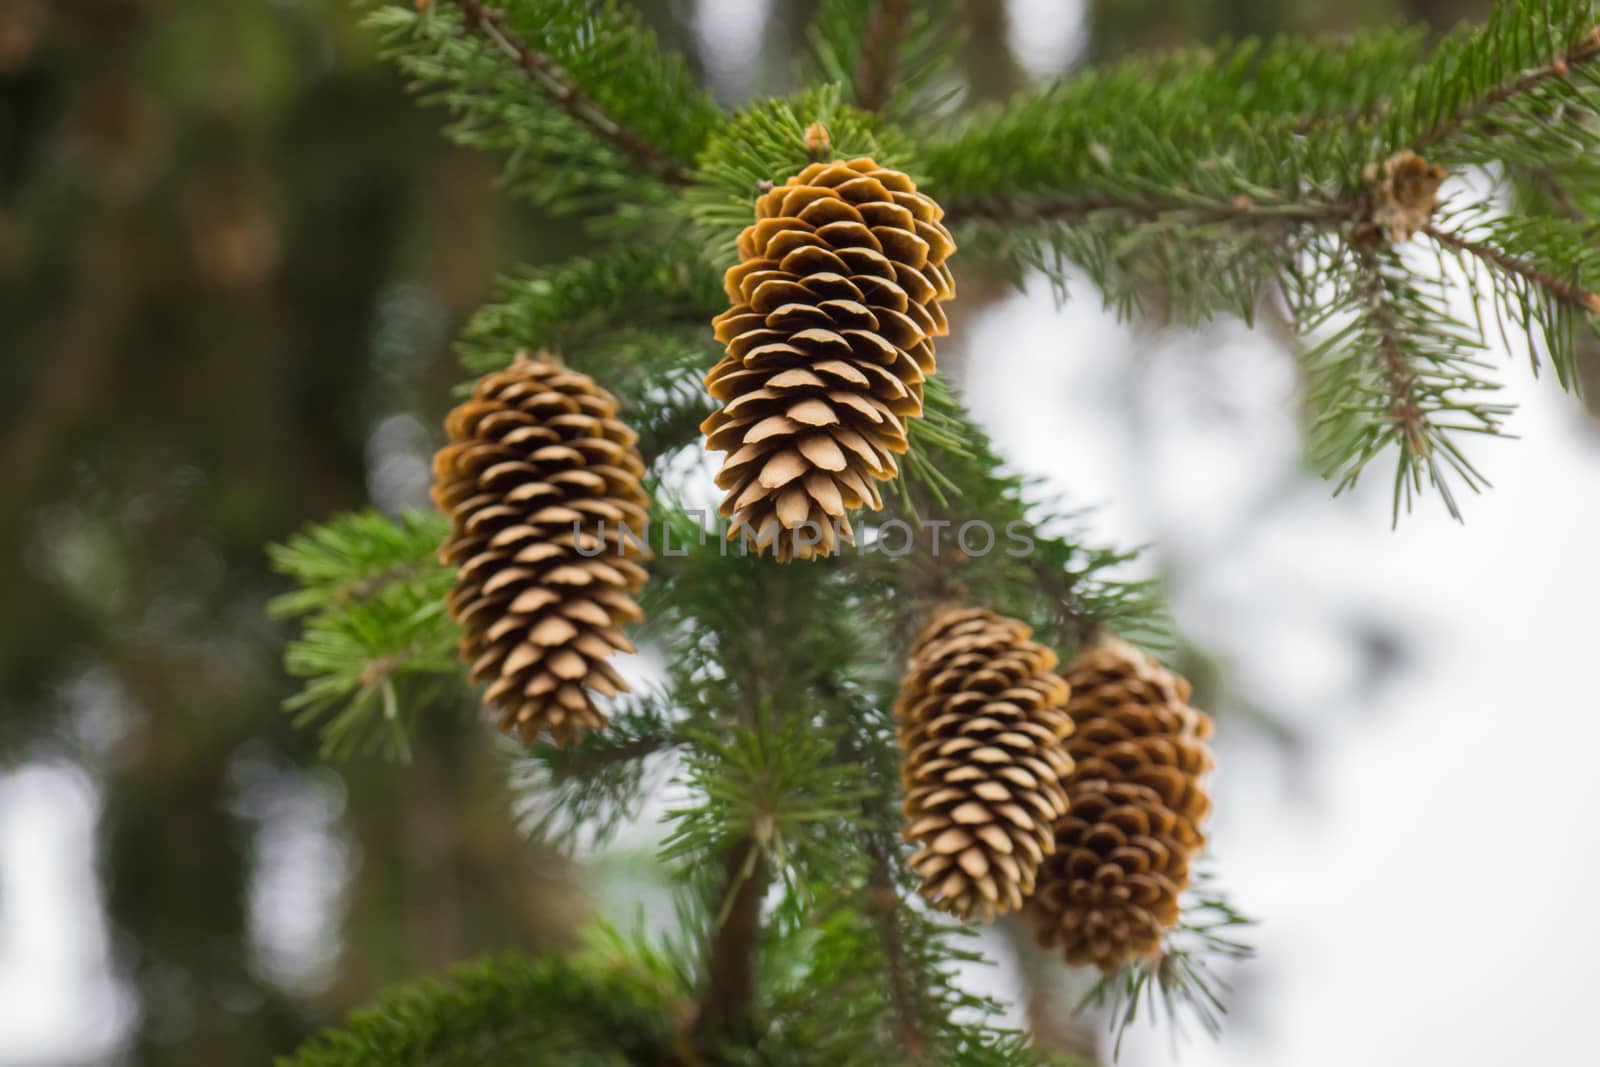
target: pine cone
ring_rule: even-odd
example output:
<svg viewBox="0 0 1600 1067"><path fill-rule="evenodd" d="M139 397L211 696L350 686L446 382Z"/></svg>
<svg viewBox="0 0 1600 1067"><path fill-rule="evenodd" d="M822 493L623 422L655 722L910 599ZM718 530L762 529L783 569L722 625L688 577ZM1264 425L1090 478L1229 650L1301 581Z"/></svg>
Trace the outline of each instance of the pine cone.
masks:
<svg viewBox="0 0 1600 1067"><path fill-rule="evenodd" d="M645 467L636 447L637 434L617 419L618 402L584 374L563 367L541 355L536 361L522 354L507 370L485 376L445 421L451 443L435 456L433 499L452 517L452 531L441 550L441 560L460 569L448 608L463 628L460 650L475 682L493 679L484 697L504 732L515 730L530 745L546 730L559 745L607 722L592 700L592 691L611 696L628 688L607 660L616 651L634 651L619 627L643 617L632 595L645 581L646 573L631 557L647 557L643 534L649 500L639 481Z"/></svg>
<svg viewBox="0 0 1600 1067"><path fill-rule="evenodd" d="M1065 709L1069 687L1054 671L1058 660L1052 651L1030 640L1028 626L982 609L952 607L939 610L917 638L895 707L898 737L903 753L905 838L919 845L909 864L924 879L920 891L935 907L967 920L1017 909L1033 889L1037 870L1053 848L1052 825L1068 810L1063 778L1072 764L1060 742L1073 728Z"/></svg>
<svg viewBox="0 0 1600 1067"><path fill-rule="evenodd" d="M883 506L875 483L897 475L896 454L907 450L907 419L922 414L923 380L935 370L932 338L948 332L940 302L954 297L954 283L945 261L956 247L941 221L943 210L905 175L863 159L816 164L757 199L756 221L738 239L741 262L728 270L723 283L733 306L714 320L715 335L728 353L706 376L707 390L723 406L702 423L709 449L728 452L716 482L727 494L720 511L733 519L730 537L743 536L781 561L831 555L840 539L853 544L847 509Z"/></svg>
<svg viewBox="0 0 1600 1067"><path fill-rule="evenodd" d="M1133 959L1159 953L1164 931L1179 922L1179 896L1189 882L1189 862L1205 842L1199 827L1211 804L1199 780L1212 766L1204 741L1213 731L1210 718L1188 705L1189 683L1121 640L1110 640L1085 650L1064 672L1072 693L1068 707L1075 729L1066 747L1075 764L1066 782L1070 811L1055 827L1055 851L1039 872L1038 888L1026 908L1042 945L1062 948L1069 965L1093 964L1108 972Z"/></svg>

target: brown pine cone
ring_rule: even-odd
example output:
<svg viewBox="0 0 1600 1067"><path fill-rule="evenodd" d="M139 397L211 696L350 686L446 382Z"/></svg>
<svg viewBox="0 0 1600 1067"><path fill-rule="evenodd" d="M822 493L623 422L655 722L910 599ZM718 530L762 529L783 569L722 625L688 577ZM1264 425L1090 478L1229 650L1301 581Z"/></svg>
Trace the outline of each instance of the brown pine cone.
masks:
<svg viewBox="0 0 1600 1067"><path fill-rule="evenodd" d="M854 537L846 511L883 505L875 483L897 475L895 455L907 450L907 419L921 415L924 379L935 370L933 338L948 332L940 302L954 297L954 283L945 262L956 246L941 221L943 210L905 175L862 157L848 162L817 163L757 199L755 223L738 238L741 262L727 271L724 284L732 307L714 320L716 338L727 346L727 356L706 375L707 389L722 406L701 424L710 450L728 452L716 482L727 494L720 511L733 519L729 537L743 536L762 550L770 546L779 561L830 555Z"/></svg>
<svg viewBox="0 0 1600 1067"><path fill-rule="evenodd" d="M460 648L474 682L490 680L484 699L504 732L516 731L530 745L545 731L561 745L606 722L591 694L611 696L628 688L608 661L615 651L634 651L620 627L643 617L633 597L647 577L635 559L649 557L643 539L649 499L640 482L645 466L635 445L637 434L617 419L618 402L587 376L543 356L531 360L523 353L507 370L485 376L445 421L450 443L435 456L433 499L452 518L452 531L441 550L441 560L460 569L448 607L463 629Z"/></svg>
<svg viewBox="0 0 1600 1067"><path fill-rule="evenodd" d="M1051 827L1068 809L1062 780L1072 763L1061 743L1073 726L1065 710L1069 687L1054 670L1058 662L1053 651L1032 641L1027 625L980 609L949 607L939 610L918 636L894 709L902 755L906 839L920 846L908 862L923 880L920 892L937 908L967 920L979 915L985 920L1020 907L1033 888L1038 868L1054 847Z"/></svg>
<svg viewBox="0 0 1600 1067"><path fill-rule="evenodd" d="M1212 766L1205 740L1213 732L1210 718L1188 705L1189 683L1134 647L1114 638L1085 650L1064 672L1072 693L1068 708L1076 731L1066 744L1075 766L1066 781L1071 810L1055 827L1055 852L1040 870L1037 890L1025 909L1043 946L1061 948L1069 965L1093 964L1105 971L1160 952L1164 932L1179 922L1179 896L1189 883L1190 862L1205 843L1199 825L1211 806L1200 779Z"/></svg>

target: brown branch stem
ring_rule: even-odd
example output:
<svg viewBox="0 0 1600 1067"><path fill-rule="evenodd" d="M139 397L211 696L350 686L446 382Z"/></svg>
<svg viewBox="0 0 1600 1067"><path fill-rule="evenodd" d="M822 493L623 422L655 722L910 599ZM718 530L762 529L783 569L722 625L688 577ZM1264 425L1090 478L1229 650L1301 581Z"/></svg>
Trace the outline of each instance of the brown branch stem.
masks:
<svg viewBox="0 0 1600 1067"><path fill-rule="evenodd" d="M751 1014L756 992L757 953L761 930L761 908L768 881L768 861L765 845L754 831L735 840L725 857L721 910L708 946L705 976L694 1026L695 1045L703 1052L712 1053L721 1043L733 1044L748 1036L753 1028Z"/></svg>
<svg viewBox="0 0 1600 1067"><path fill-rule="evenodd" d="M552 775L557 781L587 778L614 765L646 758L666 750L679 743L679 738L670 732L660 734L643 736L615 746L591 750L578 746L558 750L551 764Z"/></svg>
<svg viewBox="0 0 1600 1067"><path fill-rule="evenodd" d="M1496 269L1523 279L1548 293L1563 303L1586 313L1600 313L1600 295L1563 281L1546 271L1490 245L1441 229L1430 223L1423 227L1422 232L1441 244L1471 256Z"/></svg>
<svg viewBox="0 0 1600 1067"><path fill-rule="evenodd" d="M1415 375L1399 342L1400 328L1390 307L1376 254L1369 244L1356 244L1356 258L1362 272L1370 314L1379 336L1383 375L1390 400L1389 415L1399 428L1403 449L1413 456L1426 456L1428 449L1426 420L1415 392Z"/></svg>
<svg viewBox="0 0 1600 1067"><path fill-rule="evenodd" d="M880 0L870 16L861 54L853 75L856 103L863 109L876 112L883 110L892 96L895 74L911 11L911 0Z"/></svg>
<svg viewBox="0 0 1600 1067"><path fill-rule="evenodd" d="M896 1036L910 1063L922 1063L928 1051L928 1042L919 1025L915 1008L916 992L908 970L901 930L895 914L902 904L895 884L892 852L870 830L865 850L871 862L868 888L873 919L884 954Z"/></svg>
<svg viewBox="0 0 1600 1067"><path fill-rule="evenodd" d="M581 88L575 80L548 54L528 45L510 27L505 13L479 0L447 0L462 11L464 28L482 36L502 52L523 71L538 88L566 113L661 180L674 185L688 184L688 175L681 164L634 131L619 122Z"/></svg>

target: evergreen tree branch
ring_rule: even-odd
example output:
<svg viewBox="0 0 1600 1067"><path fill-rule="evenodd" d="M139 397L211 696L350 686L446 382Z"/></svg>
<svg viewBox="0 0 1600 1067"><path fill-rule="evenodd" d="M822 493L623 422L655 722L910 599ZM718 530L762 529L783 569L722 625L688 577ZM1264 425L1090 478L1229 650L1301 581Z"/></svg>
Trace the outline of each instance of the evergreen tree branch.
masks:
<svg viewBox="0 0 1600 1067"><path fill-rule="evenodd" d="M720 277L689 238L673 237L642 246L624 246L589 256L574 257L554 266L522 271L496 281L491 301L472 316L456 346L464 366L476 375L503 368L521 348L547 349L606 382L609 389L630 399L641 397L665 375L684 366L700 367L714 361L709 320L725 305Z"/></svg>
<svg viewBox="0 0 1600 1067"><path fill-rule="evenodd" d="M1600 314L1600 294L1562 280L1530 263L1484 242L1467 238L1459 234L1442 229L1430 221L1420 231L1441 244L1477 259L1494 269L1519 278L1545 292L1570 308L1585 314Z"/></svg>
<svg viewBox="0 0 1600 1067"><path fill-rule="evenodd" d="M682 742L675 722L668 716L669 702L663 695L648 694L616 701L607 711L610 721L604 731L591 731L571 746L541 744L531 751L510 742L512 784L519 824L530 836L570 847L581 838L588 847L603 846L626 820L636 816L654 781L651 758L671 751Z"/></svg>
<svg viewBox="0 0 1600 1067"><path fill-rule="evenodd" d="M1293 277L1288 293L1302 331L1313 336L1327 329L1326 337L1303 355L1308 377L1308 404L1315 416L1311 429L1313 458L1327 476L1337 479L1337 492L1352 486L1370 459L1390 448L1397 453L1394 489L1395 520L1426 482L1436 488L1453 518L1461 515L1449 479L1454 477L1476 492L1486 484L1457 444L1457 434L1497 434L1508 408L1479 399L1499 387L1483 376L1485 345L1479 330L1459 321L1450 310L1445 280L1418 280L1404 264L1393 246L1371 235L1353 242L1347 263L1335 277L1338 291L1317 297L1318 278Z"/></svg>
<svg viewBox="0 0 1600 1067"><path fill-rule="evenodd" d="M415 698L451 687L459 676L461 666L452 651L458 633L444 610L443 597L454 579L435 556L449 521L435 512L412 511L395 518L371 510L343 515L299 531L282 544L268 547L273 568L293 578L300 588L273 599L268 610L277 617L304 616L301 633L285 650L285 666L291 675L306 679L301 691L284 702L299 726L319 721L325 755L343 755L372 746L398 759L407 757L412 708L402 706L402 694Z"/></svg>
<svg viewBox="0 0 1600 1067"><path fill-rule="evenodd" d="M1405 459L1413 460L1425 457L1428 450L1428 432L1422 404L1416 391L1416 376L1404 352L1401 332L1385 281L1379 269L1376 255L1370 245L1363 245L1355 250L1366 307L1377 338L1382 380L1388 397L1387 411Z"/></svg>
<svg viewBox="0 0 1600 1067"><path fill-rule="evenodd" d="M892 562L870 553L864 558L865 570L898 594L891 599L898 614L879 623L899 644L891 658L902 659L925 610L935 601L950 597L950 586L958 582L970 599L1029 622L1045 641L1067 655L1103 626L1152 649L1171 645L1170 621L1152 584L1118 575L1139 553L1085 544L1078 516L1037 498L1034 484L1010 472L985 431L973 420L942 378L926 384L924 423L937 424L938 432L913 426L911 458L936 470L940 480L899 501L905 520L927 528L914 553ZM971 520L982 519L998 534L994 551L957 561L959 542L952 533ZM905 595L912 590L925 592L922 598ZM1005 550L1023 545L1019 554Z"/></svg>
<svg viewBox="0 0 1600 1067"><path fill-rule="evenodd" d="M1531 93L1554 81L1567 78L1574 70L1600 59L1600 25L1595 25L1563 53L1551 58L1547 64L1518 73L1438 118L1434 124L1414 139L1411 147L1420 154L1424 154L1437 143L1468 128L1487 118L1501 106L1514 99ZM1518 12L1523 17L1533 17L1533 11L1522 12L1522 8L1534 5L1512 5L1501 9ZM1492 29L1481 34L1483 40L1493 40Z"/></svg>
<svg viewBox="0 0 1600 1067"><path fill-rule="evenodd" d="M667 750L677 742L675 736L669 732L627 738L619 743L571 746L567 747L550 746L550 762L557 780L587 778L605 773L620 764L637 762L647 757Z"/></svg>
<svg viewBox="0 0 1600 1067"><path fill-rule="evenodd" d="M863 111L886 116L909 128L923 128L948 111L957 94L961 79L953 64L963 39L959 0L822 0L808 32L812 60L806 65L807 84L848 87L849 102Z"/></svg>
<svg viewBox="0 0 1600 1067"><path fill-rule="evenodd" d="M463 28L487 39L526 74L542 93L570 116L639 164L649 173L669 184L682 186L688 183L687 169L638 133L619 122L594 99L547 53L530 46L510 27L505 11L478 0L445 0L463 11Z"/></svg>
<svg viewBox="0 0 1600 1067"><path fill-rule="evenodd" d="M865 110L875 112L884 110L892 94L901 47L907 31L912 5L911 0L877 0L870 15L861 54L854 72L853 83L856 104Z"/></svg>
<svg viewBox="0 0 1600 1067"><path fill-rule="evenodd" d="M274 571L293 577L301 588L273 599L268 608L270 616L281 618L338 609L373 598L393 586L427 578L443 569L435 556L448 528L448 520L433 511L410 511L393 518L371 509L345 514L298 531L281 544L267 546L268 556Z"/></svg>

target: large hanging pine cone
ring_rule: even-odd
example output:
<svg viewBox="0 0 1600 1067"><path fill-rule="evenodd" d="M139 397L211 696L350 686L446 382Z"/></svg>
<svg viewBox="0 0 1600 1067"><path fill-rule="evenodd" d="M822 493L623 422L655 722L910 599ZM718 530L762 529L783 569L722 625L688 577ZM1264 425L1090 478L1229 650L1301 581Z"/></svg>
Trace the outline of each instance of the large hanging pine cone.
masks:
<svg viewBox="0 0 1600 1067"><path fill-rule="evenodd" d="M770 545L779 560L830 555L840 539L853 544L847 509L883 506L875 483L898 473L894 455L907 449L907 419L922 414L923 382L935 367L932 338L948 332L940 302L954 297L954 283L945 261L956 247L941 220L944 211L905 175L862 157L848 162L818 163L757 199L755 223L738 238L741 262L727 271L724 284L733 306L714 320L716 336L728 353L706 376L707 389L722 406L701 425L712 450L728 452L716 483L728 492L720 511L733 519L730 536L744 536L762 549Z"/></svg>
<svg viewBox="0 0 1600 1067"><path fill-rule="evenodd" d="M452 531L441 550L441 560L460 569L448 606L463 629L460 649L475 681L492 680L484 697L504 732L515 730L530 745L544 731L562 745L607 722L592 700L593 691L610 696L627 688L607 659L616 651L633 651L620 626L643 618L633 596L647 576L634 558L646 556L643 533L649 499L639 481L645 467L635 444L638 435L617 419L618 402L587 376L549 360L521 355L507 370L482 377L470 398L452 410L445 425L451 442L435 456L433 498L452 518Z"/></svg>
<svg viewBox="0 0 1600 1067"><path fill-rule="evenodd" d="M902 762L906 839L919 845L909 864L924 879L920 891L936 907L966 920L1018 909L1034 886L1036 872L1053 847L1052 825L1068 810L1062 780L1072 764L1061 742L1073 727L1065 708L1069 687L1054 671L1058 661L1051 650L1030 640L1028 626L982 609L946 608L936 613L917 638L895 707Z"/></svg>
<svg viewBox="0 0 1600 1067"><path fill-rule="evenodd" d="M1114 639L1087 648L1064 672L1072 691L1069 709L1075 729L1066 746L1075 763L1067 782L1070 811L1055 827L1055 851L1039 872L1038 888L1026 907L1042 945L1061 948L1070 965L1094 964L1104 971L1159 952L1164 931L1179 922L1179 896L1189 881L1189 862L1205 842L1199 824L1211 806L1199 779L1212 767L1205 741L1213 730L1210 718L1188 705L1189 683L1130 645Z"/></svg>

